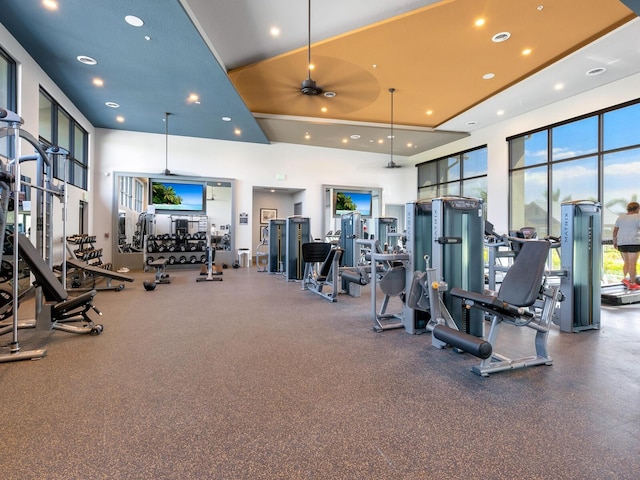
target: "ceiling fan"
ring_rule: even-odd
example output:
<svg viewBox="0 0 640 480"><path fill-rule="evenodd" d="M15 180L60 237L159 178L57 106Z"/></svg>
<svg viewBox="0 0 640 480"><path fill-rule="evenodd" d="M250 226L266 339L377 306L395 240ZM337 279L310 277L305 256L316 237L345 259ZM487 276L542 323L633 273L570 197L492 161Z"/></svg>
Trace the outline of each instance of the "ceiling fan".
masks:
<svg viewBox="0 0 640 480"><path fill-rule="evenodd" d="M368 68L349 61L334 54L329 55L323 54L322 44L314 48L313 66L311 60L311 0L308 0L307 31L307 43L305 47L230 71L229 77L251 111L268 114L316 117L327 114L338 119L347 117L349 113L364 108L375 102L381 92L378 80ZM307 75L301 83L299 74L304 67Z"/></svg>

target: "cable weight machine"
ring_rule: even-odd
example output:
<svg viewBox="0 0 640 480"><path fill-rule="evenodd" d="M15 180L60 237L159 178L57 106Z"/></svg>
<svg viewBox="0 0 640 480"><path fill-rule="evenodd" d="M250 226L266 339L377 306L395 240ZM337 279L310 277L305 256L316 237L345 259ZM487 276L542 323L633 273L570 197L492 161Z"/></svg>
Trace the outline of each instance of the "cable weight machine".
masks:
<svg viewBox="0 0 640 480"><path fill-rule="evenodd" d="M10 354L0 354L0 363L43 358L47 353L45 349L27 350L22 351L19 343L18 334L19 325L18 318L19 278L19 250L18 246L19 228L18 208L21 189L20 174L20 157L21 137L31 143L42 158L46 158L46 154L42 149L36 139L20 128L23 123L22 118L15 113L0 107L0 122L7 123L7 127L0 129L0 138L7 136L8 140L8 147L10 158L8 164L0 166L1 209L0 214L0 244L4 245L7 222L7 214L10 197L14 199L13 238L13 270L12 274L13 278L12 293L13 300L12 323L7 331L3 328L0 332L4 333L11 332L12 338L8 345ZM3 254L0 250L0 262Z"/></svg>

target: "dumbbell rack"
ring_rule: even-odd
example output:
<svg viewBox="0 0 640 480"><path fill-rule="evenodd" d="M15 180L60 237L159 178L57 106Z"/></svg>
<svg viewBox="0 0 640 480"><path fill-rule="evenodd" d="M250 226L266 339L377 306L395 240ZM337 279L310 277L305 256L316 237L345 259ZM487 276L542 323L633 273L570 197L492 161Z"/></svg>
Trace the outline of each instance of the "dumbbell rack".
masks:
<svg viewBox="0 0 640 480"><path fill-rule="evenodd" d="M167 260L167 265L205 264L207 262L206 245L207 241L205 232L199 232L192 234L169 234L149 235L145 237L144 248L144 263L145 267L156 260L163 258Z"/></svg>
<svg viewBox="0 0 640 480"><path fill-rule="evenodd" d="M95 248L96 236L84 234L75 234L77 235L67 236L67 241L68 249L74 258L85 262L91 266L103 268L110 270L112 266L111 263L104 263L102 260L103 248Z"/></svg>

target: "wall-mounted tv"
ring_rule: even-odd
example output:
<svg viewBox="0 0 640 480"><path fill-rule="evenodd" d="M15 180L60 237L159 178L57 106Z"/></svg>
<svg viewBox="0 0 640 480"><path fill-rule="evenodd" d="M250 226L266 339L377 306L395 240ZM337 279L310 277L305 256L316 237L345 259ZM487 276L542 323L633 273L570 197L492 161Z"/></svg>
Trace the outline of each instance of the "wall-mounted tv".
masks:
<svg viewBox="0 0 640 480"><path fill-rule="evenodd" d="M154 206L157 213L203 213L206 209L206 182L192 182L180 180L162 179L151 179L150 186L150 203Z"/></svg>
<svg viewBox="0 0 640 480"><path fill-rule="evenodd" d="M370 217L372 209L372 191L339 190L335 189L333 197L334 213L334 217L338 217L344 214L356 211L360 213L364 217Z"/></svg>

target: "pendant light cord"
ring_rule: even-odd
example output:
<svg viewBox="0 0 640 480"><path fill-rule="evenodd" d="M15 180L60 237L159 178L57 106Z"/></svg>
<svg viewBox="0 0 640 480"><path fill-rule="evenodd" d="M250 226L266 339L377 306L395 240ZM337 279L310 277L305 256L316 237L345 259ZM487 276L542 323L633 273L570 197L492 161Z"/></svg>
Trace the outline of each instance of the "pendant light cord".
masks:
<svg viewBox="0 0 640 480"><path fill-rule="evenodd" d="M395 88L389 88L390 95L391 99L390 104L391 105L390 112L391 112L390 117L390 133L391 131L390 138L390 165L394 164L393 156L394 150L394 116L393 118L394 110L394 96Z"/></svg>
<svg viewBox="0 0 640 480"><path fill-rule="evenodd" d="M169 112L165 112L165 174L168 174L169 170L168 169L168 134L169 136L168 129L168 122L169 124L168 118L170 114Z"/></svg>

